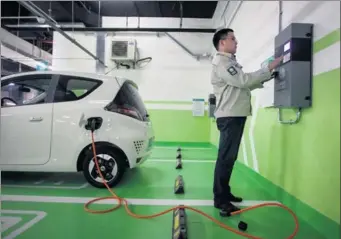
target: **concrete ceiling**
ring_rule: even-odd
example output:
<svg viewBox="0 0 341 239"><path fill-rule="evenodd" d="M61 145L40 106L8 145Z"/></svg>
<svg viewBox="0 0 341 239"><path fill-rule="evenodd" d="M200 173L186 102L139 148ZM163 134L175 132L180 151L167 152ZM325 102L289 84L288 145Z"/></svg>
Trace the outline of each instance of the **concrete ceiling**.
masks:
<svg viewBox="0 0 341 239"><path fill-rule="evenodd" d="M210 19L213 17L218 1L135 1L63 1L32 1L33 3L58 22L81 22L90 27L98 27L98 20L99 16L126 17L151 17L192 18ZM22 17L33 16L25 7L21 6L15 1L1 1L1 17L15 17L20 16ZM6 24L10 23L14 24L18 24L18 19L10 19L2 18L2 24ZM34 21L35 20L21 19L20 22L25 23Z"/></svg>
<svg viewBox="0 0 341 239"><path fill-rule="evenodd" d="M189 18L212 19L217 6L218 1L126 1L37 1L31 1L37 6L57 22L60 23L73 23L84 24L85 27L100 27L101 21L101 17L105 16L120 17L148 17L177 18ZM51 51L52 33L48 28L35 27L38 23L34 15L23 6L16 1L1 1L1 27L39 47L46 51ZM33 28L21 27L26 24L33 24Z"/></svg>
<svg viewBox="0 0 341 239"><path fill-rule="evenodd" d="M125 1L35 1L31 1L38 7L48 15L58 24L80 24L87 28L96 28L101 26L102 17L137 17L160 18L176 18L180 19L185 18L192 18L204 20L209 20L213 18L217 7L219 7L218 1ZM36 16L22 5L15 1L1 1L1 27L15 35L33 44L47 52L51 52L53 44L53 38L52 29L48 27L41 27Z"/></svg>

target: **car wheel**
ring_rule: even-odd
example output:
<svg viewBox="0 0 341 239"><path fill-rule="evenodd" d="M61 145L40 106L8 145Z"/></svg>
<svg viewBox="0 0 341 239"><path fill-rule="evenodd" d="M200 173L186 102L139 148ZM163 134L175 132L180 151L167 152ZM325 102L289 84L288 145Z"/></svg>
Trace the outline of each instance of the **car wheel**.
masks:
<svg viewBox="0 0 341 239"><path fill-rule="evenodd" d="M113 187L119 183L124 173L126 168L124 162L124 157L113 149L109 147L105 146L97 146L96 149L96 155L99 166L102 174L105 179L108 186ZM83 172L84 176L89 183L93 186L97 188L106 188L101 177L97 170L95 162L95 158L92 151L86 155L83 165Z"/></svg>

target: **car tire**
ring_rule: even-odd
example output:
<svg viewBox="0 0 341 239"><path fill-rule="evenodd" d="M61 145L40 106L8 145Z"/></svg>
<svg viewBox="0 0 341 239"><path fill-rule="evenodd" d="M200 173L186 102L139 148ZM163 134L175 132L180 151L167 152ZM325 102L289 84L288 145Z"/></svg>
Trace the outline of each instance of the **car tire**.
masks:
<svg viewBox="0 0 341 239"><path fill-rule="evenodd" d="M111 188L117 185L121 180L124 174L126 168L125 165L125 159L123 155L112 148L107 146L96 146L97 161L100 163L104 154L107 158L111 157L114 161L116 172L110 180L106 180L107 185ZM106 188L106 187L101 178L99 174L96 179L92 175L93 170L97 169L95 162L94 157L92 150L88 150L90 151L87 153L83 162L83 174L89 184L97 188ZM100 181L95 180L99 178ZM108 164L107 160L103 160L107 162Z"/></svg>

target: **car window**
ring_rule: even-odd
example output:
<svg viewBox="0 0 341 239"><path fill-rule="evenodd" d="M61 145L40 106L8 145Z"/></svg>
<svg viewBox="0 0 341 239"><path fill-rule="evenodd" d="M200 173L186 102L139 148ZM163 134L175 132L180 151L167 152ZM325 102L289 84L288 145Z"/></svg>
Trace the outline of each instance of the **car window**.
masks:
<svg viewBox="0 0 341 239"><path fill-rule="evenodd" d="M50 75L24 75L26 76L13 77L12 79L8 79L4 82L1 83L1 107L25 106L26 105L42 104L47 102L48 90L51 82L52 76Z"/></svg>
<svg viewBox="0 0 341 239"><path fill-rule="evenodd" d="M54 102L62 102L73 101L81 99L87 96L101 84L101 81L82 77L66 76L61 76L61 77L58 83L55 91Z"/></svg>
<svg viewBox="0 0 341 239"><path fill-rule="evenodd" d="M145 107L144 103L139 93L137 88L131 84L127 82L125 82L122 86L115 98L113 103L119 107L123 107L129 109L131 109L139 113L144 121L148 121L149 120L147 110Z"/></svg>

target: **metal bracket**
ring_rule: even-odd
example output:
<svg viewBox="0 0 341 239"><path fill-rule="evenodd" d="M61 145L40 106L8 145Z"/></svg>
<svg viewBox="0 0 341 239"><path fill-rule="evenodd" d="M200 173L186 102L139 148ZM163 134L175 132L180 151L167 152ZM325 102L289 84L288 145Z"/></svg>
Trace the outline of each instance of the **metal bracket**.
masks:
<svg viewBox="0 0 341 239"><path fill-rule="evenodd" d="M296 119L292 120L284 121L282 118L282 113L280 107L278 110L278 121L282 124L294 124L298 123L301 118L301 115L302 109L300 108L299 107L296 113Z"/></svg>

